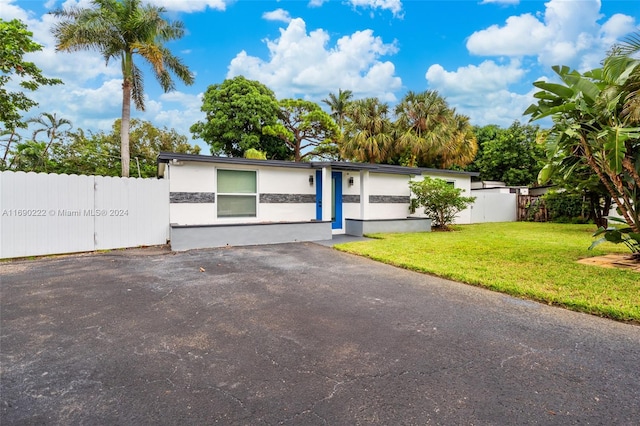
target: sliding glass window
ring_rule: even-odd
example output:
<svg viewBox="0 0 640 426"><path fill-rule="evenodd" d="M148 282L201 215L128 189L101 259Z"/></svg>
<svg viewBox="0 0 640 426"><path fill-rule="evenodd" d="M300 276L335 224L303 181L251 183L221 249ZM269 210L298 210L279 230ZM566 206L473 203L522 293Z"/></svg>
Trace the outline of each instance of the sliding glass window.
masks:
<svg viewBox="0 0 640 426"><path fill-rule="evenodd" d="M217 169L217 213L219 218L230 217L257 217L257 175L256 171L234 170L223 170Z"/></svg>

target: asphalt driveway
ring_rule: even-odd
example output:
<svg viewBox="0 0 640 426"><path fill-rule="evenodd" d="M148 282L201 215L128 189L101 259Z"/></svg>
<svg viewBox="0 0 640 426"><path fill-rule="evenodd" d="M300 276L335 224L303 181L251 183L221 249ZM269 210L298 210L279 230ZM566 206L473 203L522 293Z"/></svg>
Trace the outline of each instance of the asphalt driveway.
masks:
<svg viewBox="0 0 640 426"><path fill-rule="evenodd" d="M423 425L428 424L495 425L510 424L638 424L640 417L640 327L575 313L388 266L309 243L169 253L150 249L0 263L0 298L1 424L14 424L335 424Z"/></svg>

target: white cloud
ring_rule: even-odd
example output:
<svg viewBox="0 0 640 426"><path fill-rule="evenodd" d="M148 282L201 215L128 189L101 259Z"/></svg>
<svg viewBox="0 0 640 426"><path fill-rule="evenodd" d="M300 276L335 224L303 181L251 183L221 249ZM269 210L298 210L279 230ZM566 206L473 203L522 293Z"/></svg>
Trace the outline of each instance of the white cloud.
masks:
<svg viewBox="0 0 640 426"><path fill-rule="evenodd" d="M484 61L479 66L472 65L461 67L454 71L447 71L439 64L432 65L427 71L425 76L431 89L437 90L457 111L470 117L472 123L476 125L495 124L507 126L517 119L523 121L522 113L533 101L533 90L526 94L513 93L509 91L509 86L518 82L525 76L526 72L518 60L514 60L504 65L497 64L493 61Z"/></svg>
<svg viewBox="0 0 640 426"><path fill-rule="evenodd" d="M308 4L309 7L321 7L327 0L310 0Z"/></svg>
<svg viewBox="0 0 640 426"><path fill-rule="evenodd" d="M288 11L280 8L275 10L268 12L263 13L262 17L266 20L273 21L281 21L287 23L289 23L292 19Z"/></svg>
<svg viewBox="0 0 640 426"><path fill-rule="evenodd" d="M208 8L215 10L224 11L227 5L232 0L191 0L187 1L183 0L146 0L148 3L166 8L167 11L184 12L188 13L195 12L201 12Z"/></svg>
<svg viewBox="0 0 640 426"><path fill-rule="evenodd" d="M564 0L550 0L545 5L545 11L538 17L528 14L509 17L503 26L495 25L472 34L467 41L467 48L471 54L486 56L532 56L537 57L538 62L547 67L556 64L564 64L582 69L590 68L597 65L593 58L602 58L617 38L634 30L635 19L629 15L615 14L602 24L598 22L603 18L600 12L601 0L568 1Z"/></svg>
<svg viewBox="0 0 640 426"><path fill-rule="evenodd" d="M269 50L269 61L248 55L245 51L240 52L230 63L227 78L242 75L248 78L260 81L276 92L279 98L297 96L302 93L311 99L319 99L340 88L348 88L359 96L377 96L384 100L391 101L395 100L394 92L401 87L401 79L395 75L395 66L389 61L382 62L380 57L398 52L395 43L385 43L370 30L359 31L339 39L334 47L327 47L329 35L321 29L307 33L305 22L300 17L291 21L286 29L280 29L280 39L265 41Z"/></svg>
<svg viewBox="0 0 640 426"><path fill-rule="evenodd" d="M509 85L517 82L524 76L525 72L520 66L520 62L516 60L512 61L507 65L499 65L492 61L487 60L483 62L478 66L472 65L458 68L457 71L450 72L446 71L443 67L437 64L431 66L428 70L425 76L429 83L449 92L473 94L480 92L492 92L507 88Z"/></svg>
<svg viewBox="0 0 640 426"><path fill-rule="evenodd" d="M18 19L24 22L28 20L29 16L27 11L14 4L14 0L0 0L0 18L4 20L9 21L14 19Z"/></svg>
<svg viewBox="0 0 640 426"><path fill-rule="evenodd" d="M403 7L401 0L347 0L353 7L358 7L375 9L388 10L392 12L396 16L400 18Z"/></svg>

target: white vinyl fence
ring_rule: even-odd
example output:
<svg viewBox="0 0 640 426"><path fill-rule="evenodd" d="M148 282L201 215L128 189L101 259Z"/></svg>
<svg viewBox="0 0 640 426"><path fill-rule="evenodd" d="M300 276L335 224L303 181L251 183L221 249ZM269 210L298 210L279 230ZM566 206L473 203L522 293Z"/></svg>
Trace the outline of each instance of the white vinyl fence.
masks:
<svg viewBox="0 0 640 426"><path fill-rule="evenodd" d="M169 182L165 180L48 174L0 171L0 258L8 258L65 253L165 244L169 237Z"/></svg>
<svg viewBox="0 0 640 426"><path fill-rule="evenodd" d="M477 197L471 209L471 223L500 222L513 222L517 221L517 194L513 193L494 193L479 191L472 191L472 196Z"/></svg>

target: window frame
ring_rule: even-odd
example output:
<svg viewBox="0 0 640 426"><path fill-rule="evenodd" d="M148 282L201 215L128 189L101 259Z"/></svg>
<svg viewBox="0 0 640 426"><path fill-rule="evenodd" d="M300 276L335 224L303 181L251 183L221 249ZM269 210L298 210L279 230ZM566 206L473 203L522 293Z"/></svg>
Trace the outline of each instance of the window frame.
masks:
<svg viewBox="0 0 640 426"><path fill-rule="evenodd" d="M256 169L246 169L224 168L217 167L216 170L216 217L223 220L246 219L258 219L259 195L258 183L259 171ZM219 174L220 171L225 172L240 172L253 173L255 181L255 192L250 193L248 192L221 192L219 187L220 183ZM228 215L220 215L220 196L225 197L253 197L254 201L254 215L249 215L236 214Z"/></svg>

